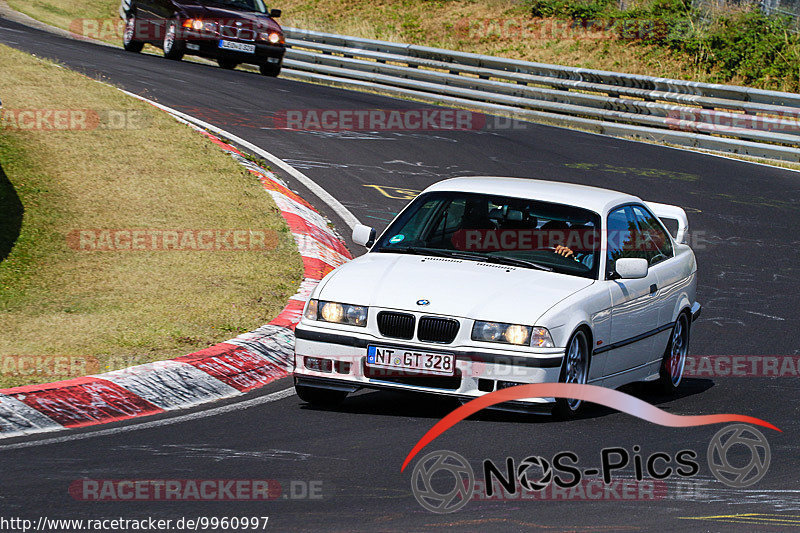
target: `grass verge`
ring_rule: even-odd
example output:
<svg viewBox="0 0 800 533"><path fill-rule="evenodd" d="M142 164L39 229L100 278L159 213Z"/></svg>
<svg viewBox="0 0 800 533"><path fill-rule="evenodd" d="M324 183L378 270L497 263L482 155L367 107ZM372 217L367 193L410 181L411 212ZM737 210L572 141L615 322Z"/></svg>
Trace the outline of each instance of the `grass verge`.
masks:
<svg viewBox="0 0 800 533"><path fill-rule="evenodd" d="M4 106L0 139L0 337L0 387L51 381L75 375L63 362L84 360L87 372L104 371L190 353L262 325L274 317L297 288L302 277L302 263L289 230L274 203L255 178L208 140L157 109L55 64L0 45L0 97ZM252 230L278 236L275 248L200 252L187 243L184 250L87 251L68 238L76 231L97 229ZM22 129L21 110L80 110L96 118L86 123L98 127L78 130Z"/></svg>
<svg viewBox="0 0 800 533"><path fill-rule="evenodd" d="M13 9L47 24L68 30L79 28L78 20L86 19L110 21L119 19L118 10L120 3L107 0L61 0L57 1L39 0L20 1L12 0L9 4ZM115 40L114 44L121 44ZM108 36L109 43L112 37Z"/></svg>

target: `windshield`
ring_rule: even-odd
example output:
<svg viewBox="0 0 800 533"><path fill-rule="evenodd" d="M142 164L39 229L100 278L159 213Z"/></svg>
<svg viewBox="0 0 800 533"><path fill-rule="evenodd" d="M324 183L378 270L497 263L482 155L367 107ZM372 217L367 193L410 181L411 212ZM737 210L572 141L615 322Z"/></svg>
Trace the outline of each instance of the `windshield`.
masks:
<svg viewBox="0 0 800 533"><path fill-rule="evenodd" d="M388 227L371 251L443 256L506 264L515 267L544 269L566 274L596 279L599 261L599 217L596 213L576 207L533 200L483 194L454 192L432 192L420 196Z"/></svg>
<svg viewBox="0 0 800 533"><path fill-rule="evenodd" d="M229 7L237 10L263 13L267 13L267 9L264 3L260 0L201 0L200 4L203 5Z"/></svg>

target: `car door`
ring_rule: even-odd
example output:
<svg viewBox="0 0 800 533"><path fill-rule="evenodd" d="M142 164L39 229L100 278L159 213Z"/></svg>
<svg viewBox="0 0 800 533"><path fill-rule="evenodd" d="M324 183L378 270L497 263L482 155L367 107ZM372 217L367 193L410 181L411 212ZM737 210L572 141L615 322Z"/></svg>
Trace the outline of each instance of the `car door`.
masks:
<svg viewBox="0 0 800 533"><path fill-rule="evenodd" d="M136 17L137 25L136 30L138 39L152 42L154 33L152 24L154 15L153 8L153 0L136 0L130 4Z"/></svg>
<svg viewBox="0 0 800 533"><path fill-rule="evenodd" d="M159 41L163 40L166 30L166 22L175 14L175 7L173 4L172 0L148 0L152 7L152 11L153 15L151 21L153 27L154 35Z"/></svg>
<svg viewBox="0 0 800 533"><path fill-rule="evenodd" d="M611 299L611 319L610 338L604 341L605 347L601 347L594 352L606 353L604 375L611 376L641 366L648 362L653 350L652 332L657 328L660 310L655 299L658 281L656 273L650 269L646 277L639 279L616 279L615 263L617 259L624 257L639 257L646 258L646 252L641 245L642 239L631 205L618 208L610 212L606 220L607 236L607 253L606 284L608 285ZM623 377L618 383L626 382Z"/></svg>
<svg viewBox="0 0 800 533"><path fill-rule="evenodd" d="M685 275L685 269L681 268L680 259L675 257L673 244L666 230L655 215L644 206L632 206L643 240L644 246L650 269L657 277L657 291L655 297L659 310L658 328L664 330L653 337L654 346L650 361L660 361L666 348L670 333L669 329L673 320L673 315L680 298L689 280Z"/></svg>
<svg viewBox="0 0 800 533"><path fill-rule="evenodd" d="M132 3L136 8L136 17L141 31L146 37L144 40L151 42L161 42L163 36L159 29L158 23L157 4L160 0L136 0Z"/></svg>

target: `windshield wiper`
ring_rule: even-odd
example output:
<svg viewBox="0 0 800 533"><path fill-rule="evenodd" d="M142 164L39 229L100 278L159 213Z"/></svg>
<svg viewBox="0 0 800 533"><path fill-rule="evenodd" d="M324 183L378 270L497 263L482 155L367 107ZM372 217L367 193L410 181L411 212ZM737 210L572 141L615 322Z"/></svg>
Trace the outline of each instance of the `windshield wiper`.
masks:
<svg viewBox="0 0 800 533"><path fill-rule="evenodd" d="M528 260L503 256L495 256L473 252L435 249L420 247L399 247L397 248L381 248L378 252L404 253L418 255L428 255L440 257L450 257L474 260L478 260L489 263L500 264L530 268L551 272L553 268Z"/></svg>
<svg viewBox="0 0 800 533"><path fill-rule="evenodd" d="M447 251L441 250L442 255L467 259L480 260L488 263L501 264L512 266L518 266L552 272L553 268L528 260L503 256L496 256L474 252L460 251Z"/></svg>
<svg viewBox="0 0 800 533"><path fill-rule="evenodd" d="M417 255L428 255L440 257L449 257L450 255L449 251L427 248L406 246L408 247L387 248L385 247L378 250L378 252L403 253Z"/></svg>
<svg viewBox="0 0 800 533"><path fill-rule="evenodd" d="M553 272L553 268L528 260L503 256L495 256L484 254L477 254L471 257L479 258L485 262L490 263L502 264L512 266L518 266L537 269L549 272Z"/></svg>

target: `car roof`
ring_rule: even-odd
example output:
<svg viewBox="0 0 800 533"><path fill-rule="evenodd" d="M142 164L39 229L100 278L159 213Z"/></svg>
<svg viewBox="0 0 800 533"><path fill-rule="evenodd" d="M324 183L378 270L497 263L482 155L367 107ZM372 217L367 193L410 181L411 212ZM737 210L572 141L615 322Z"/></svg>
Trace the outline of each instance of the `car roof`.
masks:
<svg viewBox="0 0 800 533"><path fill-rule="evenodd" d="M422 192L447 191L472 192L530 199L581 207L602 214L614 206L629 202L642 203L641 199L635 196L607 189L575 184L526 178L486 176L472 176L446 179L430 186Z"/></svg>

